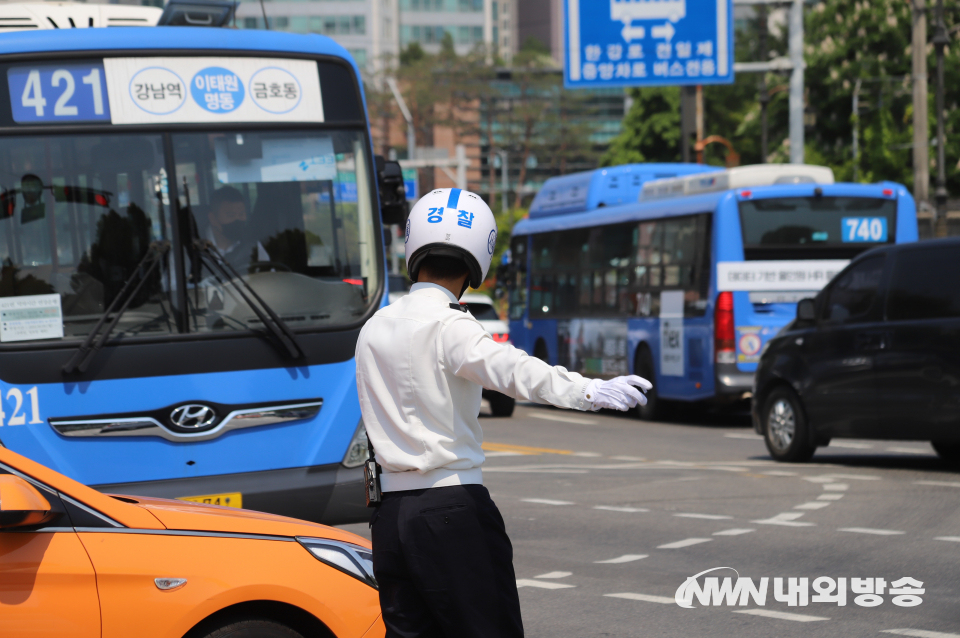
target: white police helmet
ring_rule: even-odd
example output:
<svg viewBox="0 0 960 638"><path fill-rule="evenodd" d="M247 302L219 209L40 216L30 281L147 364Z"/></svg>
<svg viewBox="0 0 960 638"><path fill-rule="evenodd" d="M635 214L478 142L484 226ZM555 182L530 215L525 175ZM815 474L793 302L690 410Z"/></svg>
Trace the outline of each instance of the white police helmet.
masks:
<svg viewBox="0 0 960 638"><path fill-rule="evenodd" d="M441 188L432 191L421 198L412 209L407 220L405 238L405 251L408 273L412 281L417 282L421 263L429 255L455 257L465 261L469 272L468 284L475 289L483 282L490 265L497 238L497 225L492 211L477 194L457 188Z"/></svg>

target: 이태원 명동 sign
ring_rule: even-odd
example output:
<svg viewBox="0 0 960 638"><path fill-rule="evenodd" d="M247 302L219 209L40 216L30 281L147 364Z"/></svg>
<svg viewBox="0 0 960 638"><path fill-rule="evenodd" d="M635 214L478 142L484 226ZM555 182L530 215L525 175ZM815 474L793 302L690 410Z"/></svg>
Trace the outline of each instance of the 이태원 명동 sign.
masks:
<svg viewBox="0 0 960 638"><path fill-rule="evenodd" d="M566 88L590 88L624 86L683 85L733 83L733 57L732 0L565 0L564 26L565 44L564 80Z"/></svg>

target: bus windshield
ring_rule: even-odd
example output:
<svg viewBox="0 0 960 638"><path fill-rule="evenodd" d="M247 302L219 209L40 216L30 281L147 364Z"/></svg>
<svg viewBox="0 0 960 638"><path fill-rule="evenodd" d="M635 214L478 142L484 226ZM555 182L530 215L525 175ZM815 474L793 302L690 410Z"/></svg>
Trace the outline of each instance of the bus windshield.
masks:
<svg viewBox="0 0 960 638"><path fill-rule="evenodd" d="M746 259L778 259L829 255L848 259L869 246L894 241L896 202L891 199L859 197L819 197L764 198L741 201L739 207Z"/></svg>
<svg viewBox="0 0 960 638"><path fill-rule="evenodd" d="M324 327L356 322L368 310L380 276L364 139L359 131L314 130L246 131L186 134L135 134L11 136L0 138L0 298L59 295L65 339L87 335L132 275L153 241L174 240L173 225L179 214L181 244L168 254L163 268L155 270L134 297L114 333L130 336L259 328L258 321L230 281L219 279L190 257L193 237L206 239L292 328ZM183 250L184 273L176 272L176 251Z"/></svg>

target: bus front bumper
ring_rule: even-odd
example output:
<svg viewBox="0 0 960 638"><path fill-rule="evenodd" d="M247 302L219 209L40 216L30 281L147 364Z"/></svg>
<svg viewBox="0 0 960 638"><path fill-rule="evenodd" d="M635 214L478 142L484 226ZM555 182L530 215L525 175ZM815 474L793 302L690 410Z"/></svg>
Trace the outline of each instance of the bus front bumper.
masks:
<svg viewBox="0 0 960 638"><path fill-rule="evenodd" d="M371 511L365 505L362 467L347 468L338 463L326 465L190 478L91 486L104 493L165 498L177 498L241 493L243 508L331 525L364 522L370 519Z"/></svg>

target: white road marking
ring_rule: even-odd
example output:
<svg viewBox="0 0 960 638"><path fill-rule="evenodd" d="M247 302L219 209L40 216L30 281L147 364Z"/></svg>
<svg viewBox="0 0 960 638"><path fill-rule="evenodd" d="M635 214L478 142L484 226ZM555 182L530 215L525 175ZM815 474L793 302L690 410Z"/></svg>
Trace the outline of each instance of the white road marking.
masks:
<svg viewBox="0 0 960 638"><path fill-rule="evenodd" d="M797 472L781 471L770 471L766 472L762 472L763 475L775 476L788 477L797 475Z"/></svg>
<svg viewBox="0 0 960 638"><path fill-rule="evenodd" d="M800 622L808 622L828 620L830 618L807 615L795 614L762 609L735 610L733 613L738 613L772 618Z"/></svg>
<svg viewBox="0 0 960 638"><path fill-rule="evenodd" d="M648 602L666 604L675 604L675 598L648 595L632 593L615 593L611 594L605 594L604 597L609 597Z"/></svg>
<svg viewBox="0 0 960 638"><path fill-rule="evenodd" d="M734 528L713 533L712 535L717 536L717 535L724 536L731 536L740 535L756 531L754 529L746 528Z"/></svg>
<svg viewBox="0 0 960 638"><path fill-rule="evenodd" d="M530 503L539 504L560 506L565 505L574 505L574 502L547 499L529 498L524 498L526 499L521 499L521 501Z"/></svg>
<svg viewBox="0 0 960 638"><path fill-rule="evenodd" d="M641 462L647 460L643 457L627 456L613 456L609 457L613 460L630 461L637 461Z"/></svg>
<svg viewBox="0 0 960 638"><path fill-rule="evenodd" d="M901 453L914 454L928 454L932 455L934 452L930 450L902 447L890 447L886 449L889 452Z"/></svg>
<svg viewBox="0 0 960 638"><path fill-rule="evenodd" d="M837 531L856 533L879 535L901 535L906 533L904 531L888 530L865 528L841 528Z"/></svg>
<svg viewBox="0 0 960 638"><path fill-rule="evenodd" d="M936 537L935 540L946 541L956 542L960 542L960 537L956 536L946 536L942 537Z"/></svg>
<svg viewBox="0 0 960 638"><path fill-rule="evenodd" d="M831 504L828 502L818 502L815 501L811 502L804 503L794 507L793 509L808 510L815 510L825 508Z"/></svg>
<svg viewBox="0 0 960 638"><path fill-rule="evenodd" d="M801 522L796 520L805 514L801 512L787 512L785 513L781 513L768 519L750 521L755 523L762 524L776 525L796 527L813 526L816 524L808 522Z"/></svg>
<svg viewBox="0 0 960 638"><path fill-rule="evenodd" d="M960 482L938 481L915 481L914 484L919 485L934 486L953 487L960 488Z"/></svg>
<svg viewBox="0 0 960 638"><path fill-rule="evenodd" d="M916 638L960 638L960 634L956 634L914 629L891 629L889 630L880 630L884 633L890 633L899 635L910 636Z"/></svg>
<svg viewBox="0 0 960 638"><path fill-rule="evenodd" d="M881 480L881 477L869 475L838 474L829 474L823 476L828 476L832 478L840 479L855 480L867 480L865 481Z"/></svg>
<svg viewBox="0 0 960 638"><path fill-rule="evenodd" d="M848 484L836 483L830 483L822 485L824 490L833 491L844 491L848 490L849 486Z"/></svg>
<svg viewBox="0 0 960 638"><path fill-rule="evenodd" d="M517 456L523 456L523 454L518 452L506 451L483 451L486 458L498 457Z"/></svg>
<svg viewBox="0 0 960 638"><path fill-rule="evenodd" d="M678 517L699 519L714 520L719 520L732 519L732 516L691 513L678 513L673 516Z"/></svg>
<svg viewBox="0 0 960 638"><path fill-rule="evenodd" d="M636 561L648 557L648 555L636 555L628 554L616 558L598 561L594 561L594 563L599 564L618 564Z"/></svg>
<svg viewBox="0 0 960 638"><path fill-rule="evenodd" d="M834 501L842 499L845 496L842 494L822 494L816 498L817 500L824 501Z"/></svg>
<svg viewBox="0 0 960 638"><path fill-rule="evenodd" d="M834 447L838 448L861 449L869 449L873 447L871 444L851 442L835 441L831 441L828 447L832 448Z"/></svg>
<svg viewBox="0 0 960 638"><path fill-rule="evenodd" d="M533 578L544 579L553 579L564 578L568 576L572 575L572 572L560 571L554 571L550 572L536 576Z"/></svg>
<svg viewBox="0 0 960 638"><path fill-rule="evenodd" d="M602 455L601 453L593 452L574 452L570 455L577 457L601 457Z"/></svg>
<svg viewBox="0 0 960 638"><path fill-rule="evenodd" d="M535 473L558 474L586 474L590 472L586 469L564 468L539 468L509 467L485 467L483 469L484 473L490 472L499 473Z"/></svg>
<svg viewBox="0 0 960 638"><path fill-rule="evenodd" d="M630 513L645 512L649 512L650 509L621 506L602 506L594 506L593 509L599 510L619 512Z"/></svg>
<svg viewBox="0 0 960 638"><path fill-rule="evenodd" d="M711 541L713 539L703 538L690 538L658 546L658 549L675 549L682 548Z"/></svg>
<svg viewBox="0 0 960 638"><path fill-rule="evenodd" d="M553 589L572 588L576 585L547 581L541 581L530 579L518 579L516 582L518 588L525 587L531 587L547 589Z"/></svg>
<svg viewBox="0 0 960 638"><path fill-rule="evenodd" d="M830 476L811 476L809 477L803 477L803 480L810 482L824 484L834 483L836 479Z"/></svg>
<svg viewBox="0 0 960 638"><path fill-rule="evenodd" d="M738 433L729 433L724 435L726 439L727 438L737 439L752 440L762 441L763 437L759 435L754 434Z"/></svg>
<svg viewBox="0 0 960 638"><path fill-rule="evenodd" d="M530 412L525 415L534 418L552 421L558 421L584 425L596 425L599 423L594 420L580 418L562 415L556 415L549 413Z"/></svg>

